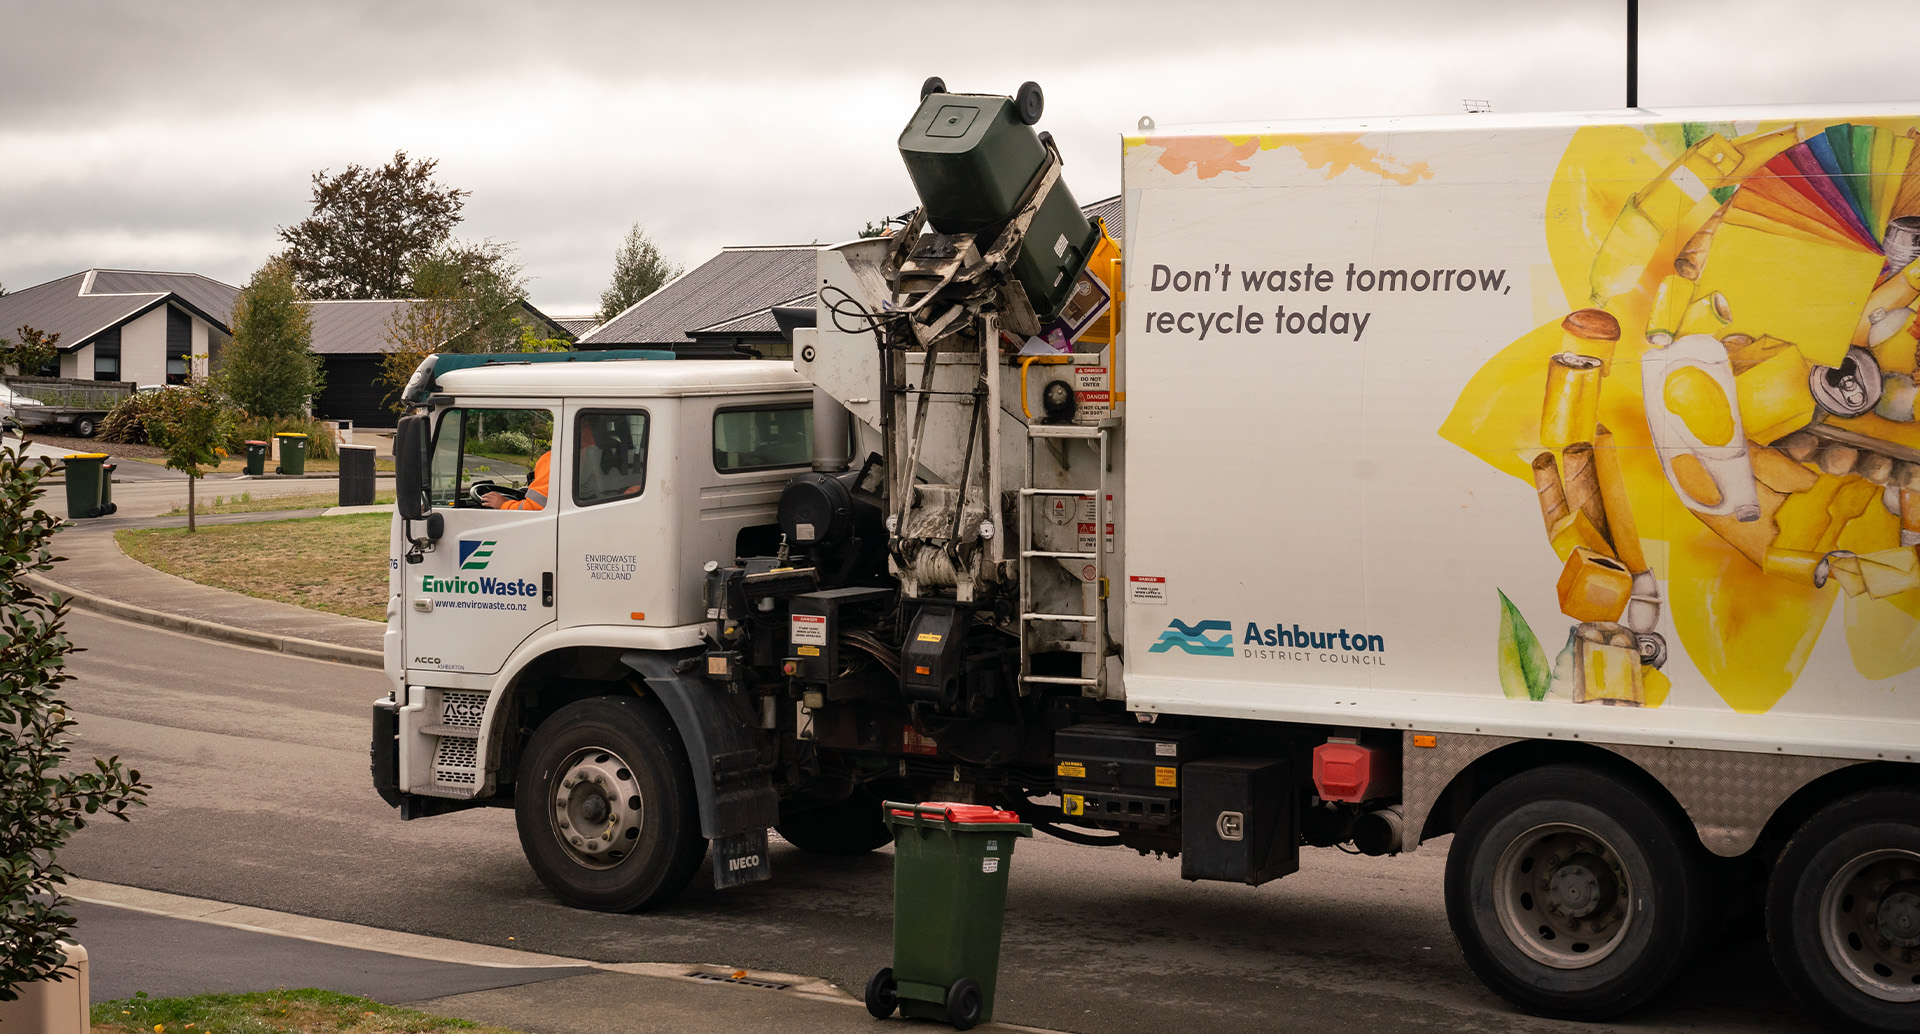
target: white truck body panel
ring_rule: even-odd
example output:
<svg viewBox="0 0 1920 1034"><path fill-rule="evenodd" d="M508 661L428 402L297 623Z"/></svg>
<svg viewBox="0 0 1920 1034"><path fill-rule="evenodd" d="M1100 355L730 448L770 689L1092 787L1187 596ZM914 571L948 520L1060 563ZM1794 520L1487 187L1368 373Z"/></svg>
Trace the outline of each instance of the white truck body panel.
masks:
<svg viewBox="0 0 1920 1034"><path fill-rule="evenodd" d="M1370 120L1154 133L1125 141L1129 535L1125 574L1162 579L1126 631L1127 699L1134 709L1379 727L1906 760L1920 753L1920 626L1912 587L1886 598L1771 578L1704 527L1665 481L1640 395L1652 290L1692 231L1673 228L1638 280L1598 299L1596 256L1626 200L1681 163L1689 124L1733 138L1790 125L1802 140L1834 124L1870 124L1891 135L1915 124L1907 112L1727 112L1582 116ZM1555 587L1562 574L1526 464L1542 446L1542 382L1568 312L1591 307L1617 313L1623 331L1599 401L1599 420L1616 434L1646 560L1663 591L1657 626L1670 651L1641 707L1572 702L1558 677L1544 698L1510 699L1501 679L1503 594L1532 627L1550 665L1567 636ZM1725 331L1785 337L1810 353L1833 345L1764 311L1783 292L1807 307L1853 308L1874 282L1855 258L1755 273L1727 245L1705 271L1693 289L1722 292L1733 310ZM1362 292L1356 271L1450 271L1447 289ZM1868 512L1849 533L1892 556L1901 548L1885 513ZM1772 592L1796 616L1763 632L1714 622L1764 622L1753 600ZM1272 290L1268 271L1307 271L1320 275L1310 289Z"/></svg>

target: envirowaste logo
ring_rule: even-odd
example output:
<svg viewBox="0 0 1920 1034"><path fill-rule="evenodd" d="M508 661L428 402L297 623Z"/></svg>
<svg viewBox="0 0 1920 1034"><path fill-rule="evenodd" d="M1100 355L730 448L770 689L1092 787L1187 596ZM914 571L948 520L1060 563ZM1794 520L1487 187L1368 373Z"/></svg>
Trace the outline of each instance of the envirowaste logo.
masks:
<svg viewBox="0 0 1920 1034"><path fill-rule="evenodd" d="M483 570L487 568L493 554L492 550L496 540L462 540L458 542L459 554L458 570Z"/></svg>
<svg viewBox="0 0 1920 1034"><path fill-rule="evenodd" d="M1161 653L1177 648L1187 653L1205 656L1234 656L1234 646L1231 622L1224 620L1204 620L1192 625L1176 619L1169 622L1169 626L1149 649L1149 653ZM1207 632L1220 632L1217 637L1206 636Z"/></svg>

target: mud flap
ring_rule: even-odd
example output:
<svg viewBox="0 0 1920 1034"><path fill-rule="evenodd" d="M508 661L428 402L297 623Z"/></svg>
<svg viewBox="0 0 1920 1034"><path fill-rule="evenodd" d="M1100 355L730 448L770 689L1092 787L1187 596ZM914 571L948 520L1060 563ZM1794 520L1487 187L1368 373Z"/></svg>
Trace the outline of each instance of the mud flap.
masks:
<svg viewBox="0 0 1920 1034"><path fill-rule="evenodd" d="M727 691L694 674L676 672L678 662L703 655L700 649L664 653L630 651L622 655L622 662L643 676L672 719L687 750L698 802L702 835L711 840L714 886L723 888L771 878L767 852L767 831L778 819L778 801L769 770L760 764L756 721L742 713Z"/></svg>

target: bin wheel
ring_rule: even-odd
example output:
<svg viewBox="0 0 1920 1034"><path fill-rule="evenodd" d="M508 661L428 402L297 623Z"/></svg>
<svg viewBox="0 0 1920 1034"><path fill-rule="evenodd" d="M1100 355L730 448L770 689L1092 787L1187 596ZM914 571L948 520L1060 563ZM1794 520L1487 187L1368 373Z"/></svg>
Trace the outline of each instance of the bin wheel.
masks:
<svg viewBox="0 0 1920 1034"><path fill-rule="evenodd" d="M1020 121L1028 125L1036 124L1040 120L1044 106L1044 99L1042 89L1036 82L1028 81L1020 86L1015 97L1015 106L1016 114Z"/></svg>
<svg viewBox="0 0 1920 1034"><path fill-rule="evenodd" d="M1706 923L1710 897L1698 837L1676 812L1601 769L1562 763L1519 773L1496 786L1471 807L1455 836L1445 870L1445 897L1449 921L1467 963L1489 988L1530 1013L1588 1022L1611 1017L1640 1005L1667 985L1691 959Z"/></svg>
<svg viewBox="0 0 1920 1034"><path fill-rule="evenodd" d="M958 1030L968 1030L980 1022L984 1006L984 995L978 983L971 978L962 977L949 987L945 1004L948 1023Z"/></svg>
<svg viewBox="0 0 1920 1034"><path fill-rule="evenodd" d="M947 93L947 87L943 79L937 76L931 76L924 81L920 90L920 100L924 101L927 97L935 93Z"/></svg>
<svg viewBox="0 0 1920 1034"><path fill-rule="evenodd" d="M869 981L865 990L864 1000L868 1012L876 1019L887 1019L898 1009L897 984L889 967L878 970Z"/></svg>
<svg viewBox="0 0 1920 1034"><path fill-rule="evenodd" d="M92 438L97 431L97 423L90 417L80 417L73 422L73 429L75 436L83 439Z"/></svg>
<svg viewBox="0 0 1920 1034"><path fill-rule="evenodd" d="M707 847L698 823L698 806L684 745L657 701L628 696L601 696L570 703L544 720L527 743L515 788L516 824L523 851L542 883L561 901L571 906L609 912L635 911L658 905L678 894L696 874Z"/></svg>
<svg viewBox="0 0 1920 1034"><path fill-rule="evenodd" d="M1790 992L1808 1011L1840 1028L1874 1032L1913 1031L1920 1020L1920 816L1920 794L1910 789L1879 789L1858 793L1817 811L1788 841L1771 876L1766 905L1767 936L1775 964Z"/></svg>

